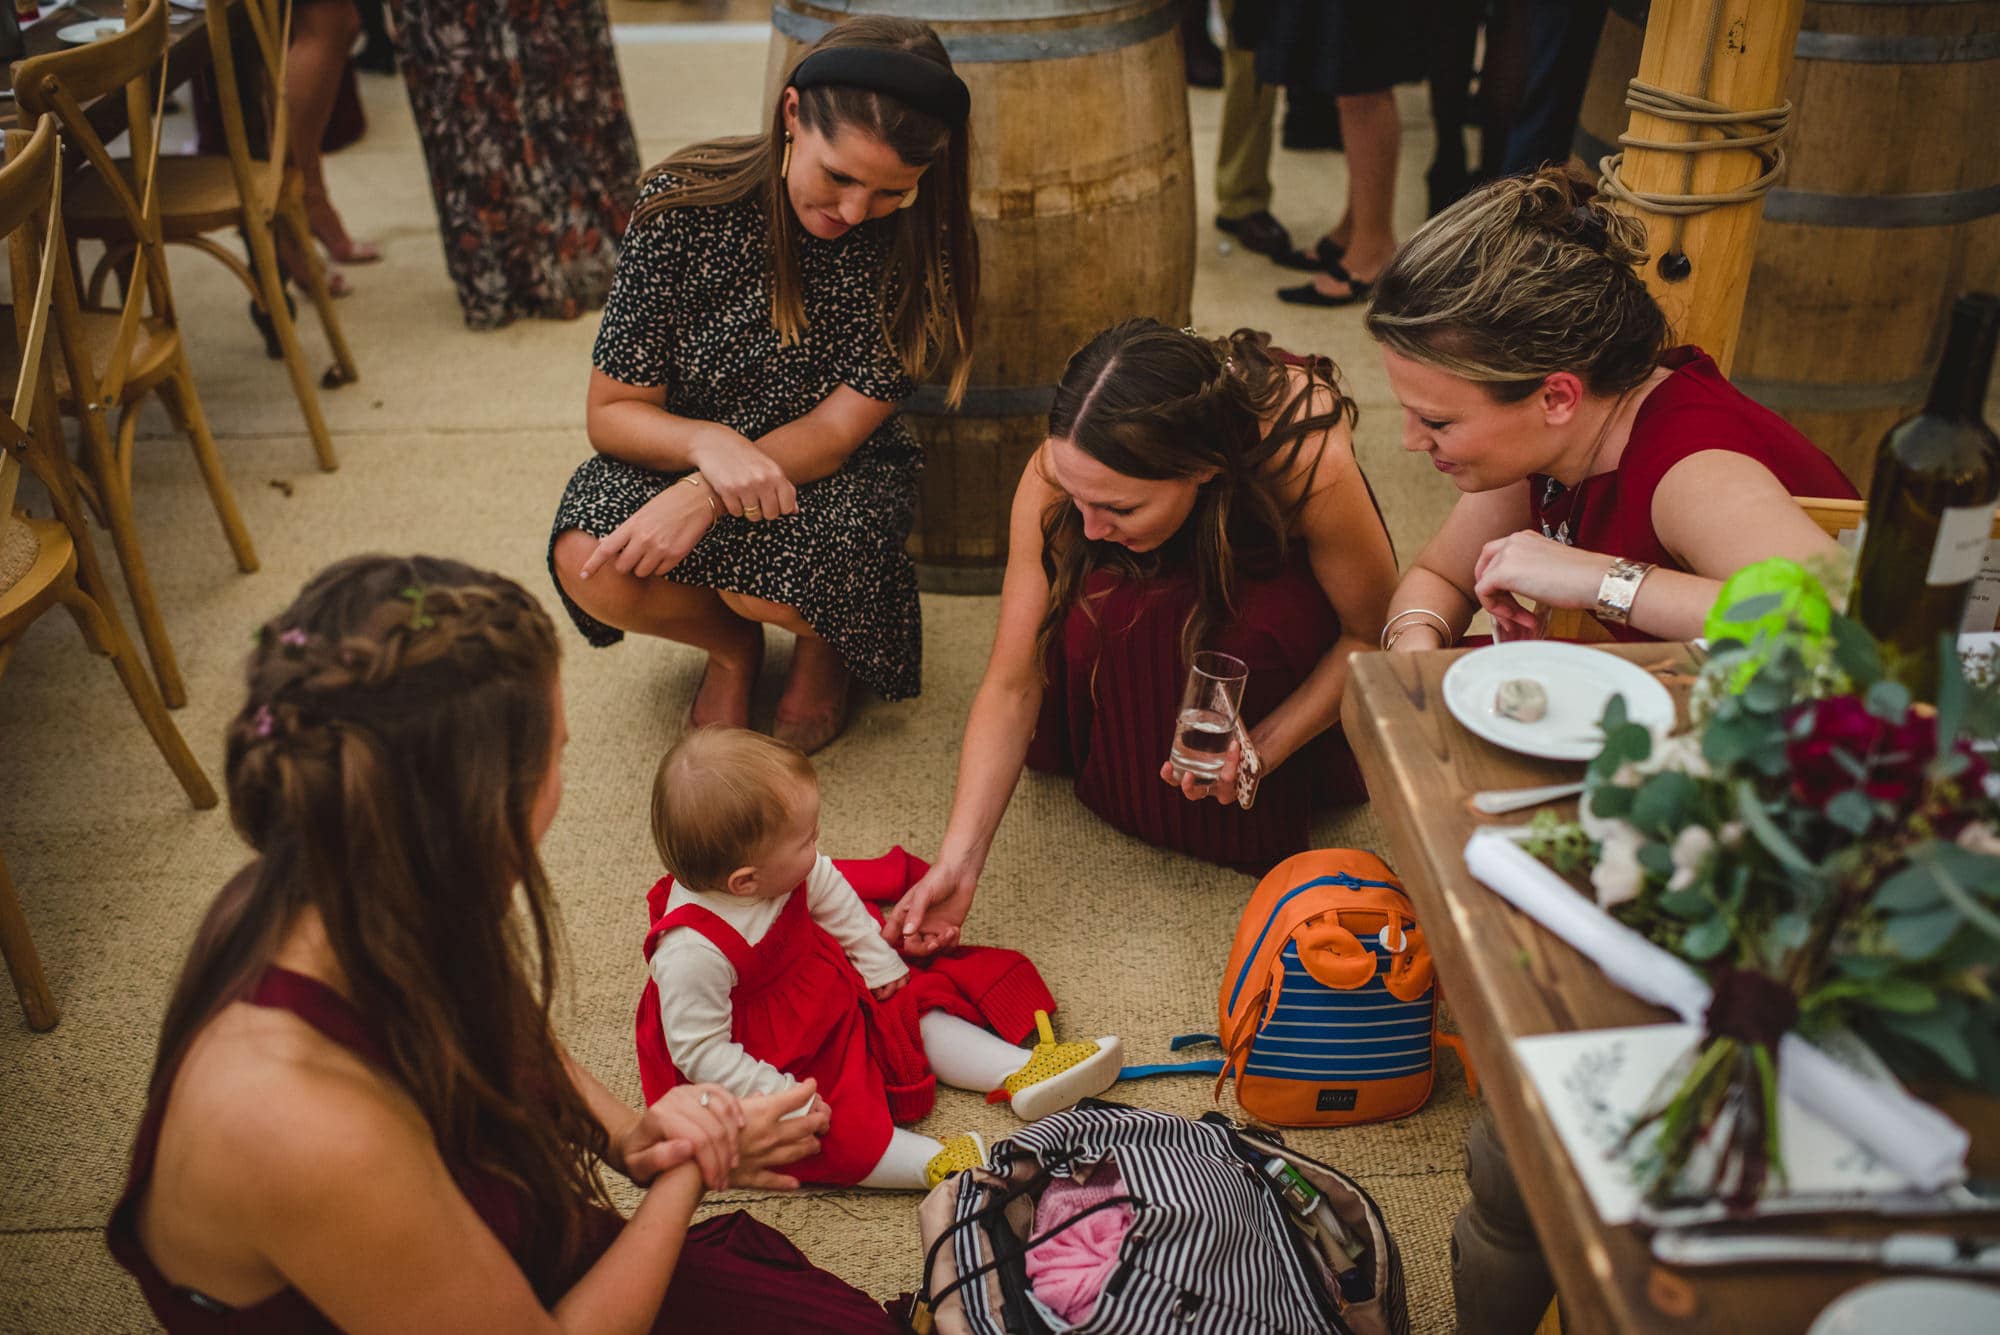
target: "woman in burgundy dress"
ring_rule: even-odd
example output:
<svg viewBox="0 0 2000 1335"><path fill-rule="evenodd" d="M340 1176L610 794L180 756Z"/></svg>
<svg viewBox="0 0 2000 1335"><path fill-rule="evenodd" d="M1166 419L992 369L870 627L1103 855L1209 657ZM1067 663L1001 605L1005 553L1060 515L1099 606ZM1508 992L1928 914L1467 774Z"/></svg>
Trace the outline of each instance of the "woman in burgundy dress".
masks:
<svg viewBox="0 0 2000 1335"><path fill-rule="evenodd" d="M1591 612L1620 639L1685 639L1698 636L1723 579L1769 556L1830 563L1837 547L1790 498L1857 495L1837 466L1788 423L1736 390L1699 348L1670 346L1667 319L1634 270L1646 258L1642 225L1612 211L1587 182L1555 168L1539 174L1495 181L1442 212L1409 240L1380 280L1368 320L1404 414L1404 448L1425 452L1464 494L1400 582L1384 631L1385 646L1406 651L1450 645L1483 607L1503 635L1537 635L1542 610L1561 608Z"/></svg>
<svg viewBox="0 0 2000 1335"><path fill-rule="evenodd" d="M249 662L249 696L228 729L227 776L232 819L258 856L224 888L204 920L170 1002L126 1189L109 1224L108 1242L170 1332L501 1330L759 1335L782 1328L877 1334L897 1329L879 1308L743 1214L689 1224L704 1187L796 1185L773 1170L817 1149L824 1112L780 1120L812 1099L810 1083L777 1096L738 1100L716 1086L680 1087L641 1112L628 1108L562 1050L550 1014L559 957L552 893L535 851L560 802L565 735L553 624L518 584L446 560L365 556L329 568L259 634ZM629 1222L610 1209L598 1171L606 1163L646 1190Z"/></svg>
<svg viewBox="0 0 2000 1335"><path fill-rule="evenodd" d="M1311 807L1365 795L1337 722L1350 654L1374 646L1397 573L1390 541L1352 450L1353 405L1338 388L1330 362L1276 354L1251 330L1211 342L1146 319L1110 328L1072 357L1057 388L1047 440L1024 471L1013 502L1008 563L994 648L966 728L955 799L937 863L892 911L886 930L919 950L953 942L1022 764L1075 773L1078 798L1115 827L1157 845L1256 872L1305 847ZM1165 764L1191 654L1220 649L1249 666L1241 713L1264 776L1253 808L1235 806L1236 746L1216 783L1176 782Z"/></svg>

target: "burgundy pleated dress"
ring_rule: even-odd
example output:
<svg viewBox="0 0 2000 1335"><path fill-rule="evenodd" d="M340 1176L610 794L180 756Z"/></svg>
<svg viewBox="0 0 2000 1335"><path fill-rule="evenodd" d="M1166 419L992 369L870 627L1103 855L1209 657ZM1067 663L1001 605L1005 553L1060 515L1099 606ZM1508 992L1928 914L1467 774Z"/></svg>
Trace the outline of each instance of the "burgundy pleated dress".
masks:
<svg viewBox="0 0 2000 1335"><path fill-rule="evenodd" d="M1309 816L1321 807L1367 800L1357 764L1337 724L1266 775L1250 811L1209 800L1191 801L1158 775L1170 748L1186 673L1179 640L1197 594L1191 566L1175 551L1179 540L1163 549L1159 573L1135 581L1106 570L1093 574L1064 622L1046 664L1048 683L1027 762L1039 771L1074 774L1077 798L1111 825L1151 844L1257 874L1309 846ZM1238 618L1211 634L1205 647L1234 655L1249 667L1241 715L1251 728L1292 693L1340 638L1340 619L1313 575L1299 543L1288 562L1261 579L1238 573Z"/></svg>
<svg viewBox="0 0 2000 1335"><path fill-rule="evenodd" d="M865 1294L815 1266L779 1232L739 1211L691 1226L664 1301L652 1328L656 1335L762 1335L781 1330L810 1330L837 1335L894 1335L899 1325ZM298 1290L289 1287L250 1307L236 1308L167 1280L142 1247L137 1230L138 1208L151 1178L171 1075L156 1086L163 1092L146 1109L136 1141L127 1185L106 1230L113 1258L133 1274L159 1322L172 1335L312 1335L339 1329ZM250 1004L291 1011L333 1041L373 1064L382 1065L382 1046L345 999L316 979L272 966L246 999ZM484 1223L518 1261L526 1233L525 1222L535 1205L517 1186L485 1172L454 1169L453 1177ZM587 1252L575 1280L615 1241L624 1220L602 1209L592 1215Z"/></svg>

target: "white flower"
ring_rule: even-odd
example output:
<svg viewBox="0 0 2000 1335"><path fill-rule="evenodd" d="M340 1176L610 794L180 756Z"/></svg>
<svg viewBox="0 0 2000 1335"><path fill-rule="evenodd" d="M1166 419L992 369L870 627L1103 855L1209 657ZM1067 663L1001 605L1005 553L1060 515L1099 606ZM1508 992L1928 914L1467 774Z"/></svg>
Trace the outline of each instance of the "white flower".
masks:
<svg viewBox="0 0 2000 1335"><path fill-rule="evenodd" d="M1644 872L1636 857L1644 839L1632 826L1621 821L1601 839L1598 858L1591 872L1591 880L1599 905L1607 910L1637 897L1643 885Z"/></svg>
<svg viewBox="0 0 2000 1335"><path fill-rule="evenodd" d="M1987 856L2000 857L2000 834L1987 822L1975 821L1967 824L1961 831L1956 841L1959 846L1971 852Z"/></svg>
<svg viewBox="0 0 2000 1335"><path fill-rule="evenodd" d="M1747 834L1747 827L1743 821L1733 821L1724 822L1717 831L1717 837L1721 846L1732 851L1741 846Z"/></svg>
<svg viewBox="0 0 2000 1335"><path fill-rule="evenodd" d="M1656 740L1651 752L1646 760L1640 763L1640 771L1645 774L1655 774L1670 771L1676 771L1697 779L1710 777L1711 771L1702 749L1701 739L1693 733L1684 733Z"/></svg>
<svg viewBox="0 0 2000 1335"><path fill-rule="evenodd" d="M1678 892L1691 887L1718 845L1715 838L1706 828L1699 825L1689 825L1678 834L1669 852L1675 869L1667 885L1668 892Z"/></svg>

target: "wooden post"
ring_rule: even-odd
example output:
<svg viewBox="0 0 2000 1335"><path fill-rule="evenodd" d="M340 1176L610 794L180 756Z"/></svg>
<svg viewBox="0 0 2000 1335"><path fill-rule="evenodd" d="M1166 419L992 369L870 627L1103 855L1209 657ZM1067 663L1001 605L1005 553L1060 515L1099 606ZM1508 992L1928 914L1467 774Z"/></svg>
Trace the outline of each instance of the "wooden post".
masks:
<svg viewBox="0 0 2000 1335"><path fill-rule="evenodd" d="M1638 75L1639 82L1740 110L1774 107L1782 102L1805 0L1652 0ZM1680 217L1628 204L1647 223L1649 257L1642 276L1671 319L1680 341L1703 346L1726 375L1731 365L1762 212L1762 197ZM1739 190L1765 171L1757 152L1737 148L1695 154L1627 146L1619 175L1626 188L1641 195L1712 195ZM1720 137L1716 128L1680 123L1635 109L1627 133L1632 139L1679 143ZM1671 255L1677 235L1685 265Z"/></svg>

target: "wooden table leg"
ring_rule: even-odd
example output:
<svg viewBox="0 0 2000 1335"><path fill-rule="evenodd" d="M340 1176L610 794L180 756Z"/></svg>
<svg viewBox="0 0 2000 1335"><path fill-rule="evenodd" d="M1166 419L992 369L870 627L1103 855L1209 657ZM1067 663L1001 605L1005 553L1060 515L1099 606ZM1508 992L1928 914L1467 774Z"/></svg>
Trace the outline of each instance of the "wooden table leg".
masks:
<svg viewBox="0 0 2000 1335"><path fill-rule="evenodd" d="M1554 1294L1554 1286L1527 1210L1512 1173L1489 1112L1482 1112L1468 1130L1466 1144L1468 1181L1472 1198L1457 1216L1453 1227L1451 1257L1457 1328L1463 1335L1528 1335L1536 1330Z"/></svg>
<svg viewBox="0 0 2000 1335"><path fill-rule="evenodd" d="M0 948L12 977L29 1026L35 1030L44 1031L54 1027L60 1017L60 1010L48 985L26 921L14 893L4 861L0 859Z"/></svg>

